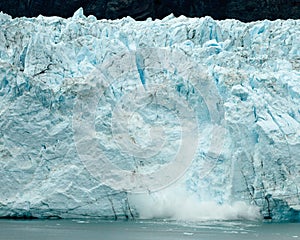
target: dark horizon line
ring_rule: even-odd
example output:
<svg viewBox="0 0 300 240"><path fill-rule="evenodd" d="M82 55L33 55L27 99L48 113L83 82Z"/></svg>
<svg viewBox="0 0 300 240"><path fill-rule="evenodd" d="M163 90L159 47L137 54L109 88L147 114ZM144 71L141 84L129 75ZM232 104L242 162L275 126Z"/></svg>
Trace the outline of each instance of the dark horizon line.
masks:
<svg viewBox="0 0 300 240"><path fill-rule="evenodd" d="M286 19L300 19L300 0L208 0L142 0L138 1L132 0L73 0L69 1L61 0L7 0L0 2L0 11L8 14L14 18L19 17L36 17L40 15L47 16L57 16L65 18L72 17L75 11L82 7L86 16L93 15L98 19L118 19L129 16L136 20L145 20L148 18L157 19L161 19L173 13L175 17L183 15L187 17L199 17L210 16L216 20L235 19L245 22L255 21L269 19L267 20Z"/></svg>

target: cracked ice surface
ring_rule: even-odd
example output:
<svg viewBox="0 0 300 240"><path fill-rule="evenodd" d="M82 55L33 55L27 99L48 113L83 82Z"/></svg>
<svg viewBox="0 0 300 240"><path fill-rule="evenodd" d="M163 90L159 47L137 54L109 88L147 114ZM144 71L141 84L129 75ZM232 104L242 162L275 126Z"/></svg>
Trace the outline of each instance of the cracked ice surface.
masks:
<svg viewBox="0 0 300 240"><path fill-rule="evenodd" d="M209 17L202 18L168 17L162 20L137 22L128 17L120 20L97 20L92 16L84 17L79 9L72 18L45 17L12 19L7 15L1 13L0 51L0 216L35 216L39 217L58 216L65 217L130 216L132 207L133 214L139 214L125 192L116 191L92 176L81 161L76 150L72 125L74 101L84 86L81 81L102 63L117 54L149 48L164 49L175 51L194 61L205 69L207 78L216 88L224 109L224 123L226 131L221 153L213 169L206 176L199 176L206 157L205 152L198 151L185 175L175 184L196 198L198 202L213 202L217 204L230 204L236 201L242 201L259 207L263 216L271 214L274 219L299 219L300 201L299 194L300 174L300 20L259 21L245 24L235 20L215 21ZM169 137L163 152L139 163L141 171L156 170L158 159L165 165L169 156L176 155L180 137L179 125L175 125L176 116L172 115L168 119L164 108L150 109L145 113L133 114L131 120L136 144L147 144L146 137L151 135L151 122L160 114L164 116L159 123L171 126L165 130ZM100 101L98 125L100 142L116 164L125 169L133 169L137 163L120 155L111 141L112 133L100 120L109 119L115 103L122 91L117 90L113 94L109 94ZM203 121L203 134L209 137L210 129L205 127L209 119L207 107L195 105L199 116ZM137 56L137 69L132 78L140 78L142 86L147 80L144 75L142 63ZM179 92L184 93L190 102L202 100L189 94L185 85ZM128 76L121 81L125 87L135 86ZM198 90L204 86L195 86ZM116 82L114 88L119 89Z"/></svg>

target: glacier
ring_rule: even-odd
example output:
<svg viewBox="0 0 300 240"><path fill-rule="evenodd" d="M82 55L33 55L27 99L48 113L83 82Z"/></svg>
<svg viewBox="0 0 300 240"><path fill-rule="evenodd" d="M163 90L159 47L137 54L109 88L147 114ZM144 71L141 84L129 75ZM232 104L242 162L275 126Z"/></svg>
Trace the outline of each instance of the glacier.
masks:
<svg viewBox="0 0 300 240"><path fill-rule="evenodd" d="M85 217L136 218L170 217L176 219L264 219L300 221L300 20L282 20L245 23L232 19L216 21L209 17L199 18L175 17L171 15L161 20L136 21L129 17L117 20L98 20L93 16L86 17L80 8L72 18L65 19L57 17L17 18L13 19L6 14L0 13L0 184L0 217L77 218Z"/></svg>

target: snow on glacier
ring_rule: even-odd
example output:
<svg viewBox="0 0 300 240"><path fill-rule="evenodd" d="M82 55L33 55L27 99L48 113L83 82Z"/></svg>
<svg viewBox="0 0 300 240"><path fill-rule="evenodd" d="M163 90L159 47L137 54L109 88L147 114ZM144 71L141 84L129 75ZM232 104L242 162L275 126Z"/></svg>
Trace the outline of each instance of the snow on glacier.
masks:
<svg viewBox="0 0 300 240"><path fill-rule="evenodd" d="M261 216L282 220L287 219L299 220L300 200L299 196L300 120L300 20L282 20L245 23L234 20L216 21L209 17L199 18L174 17L170 15L162 20L135 21L129 17L118 20L97 20L94 16L85 17L79 9L72 18L64 19L58 17L14 18L4 14L0 15L1 28L0 35L0 166L1 177L0 216L75 217L104 217L140 215L146 217L173 217L197 219L203 209L211 209L202 218L220 219L216 211L222 212L223 219L245 217L253 218L253 213L245 214L248 210L243 203L260 208ZM196 62L204 69L207 80L215 86L222 101L226 131L221 153L214 167L204 176L200 176L206 156L203 152L197 153L190 167L175 185L156 193L137 195L115 190L93 177L79 158L74 141L72 122L74 102L79 92L88 87L82 84L83 79L109 59L121 53L140 51L148 48L161 49L176 52ZM114 151L115 147L110 141L111 133L100 121L109 117L120 91L103 98L98 126L104 149L111 154L113 161L123 168L132 168L135 163ZM172 140L167 143L160 157L174 155L178 146L177 127L174 118L161 120L173 124L168 130ZM136 69L131 78L120 79L126 86L145 85L143 62L137 55ZM133 123L139 130L136 141L144 143L151 123L143 122L137 114ZM209 119L207 109L199 103L198 114L205 124ZM157 157L146 159L144 170L156 169ZM144 211L142 210L169 206L166 216L163 210ZM210 127L203 129L204 136L210 136ZM182 199L183 194L191 196L192 200ZM179 210L181 206L189 213L181 214ZM190 102L201 101L191 97ZM197 211L191 211L193 203ZM167 114L159 109L161 115ZM151 119L151 108L148 113ZM135 78L142 82L136 83ZM200 85L197 89L205 87Z"/></svg>

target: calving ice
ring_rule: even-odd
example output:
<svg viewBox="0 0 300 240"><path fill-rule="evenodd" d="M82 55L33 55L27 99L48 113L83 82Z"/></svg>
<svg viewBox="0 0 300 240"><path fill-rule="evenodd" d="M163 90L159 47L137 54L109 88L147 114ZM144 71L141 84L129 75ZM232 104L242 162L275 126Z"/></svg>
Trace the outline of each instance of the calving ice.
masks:
<svg viewBox="0 0 300 240"><path fill-rule="evenodd" d="M0 169L1 175L0 216L31 217L126 217L188 219L194 220L221 219L252 219L299 220L300 202L299 194L300 122L300 58L300 20L282 20L245 23L234 20L216 21L209 17L201 18L175 17L171 15L161 20L135 21L129 17L118 20L98 20L92 16L85 17L80 8L71 19L55 17L15 18L1 13L0 50Z"/></svg>

